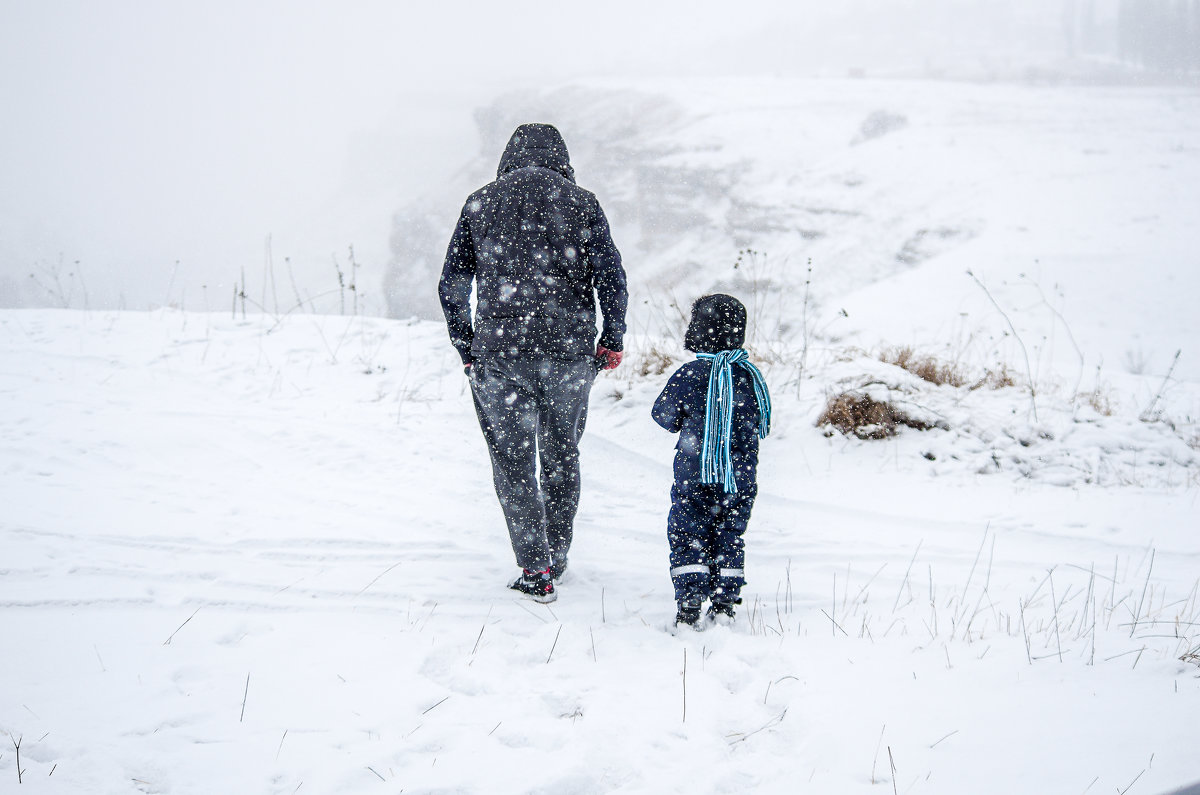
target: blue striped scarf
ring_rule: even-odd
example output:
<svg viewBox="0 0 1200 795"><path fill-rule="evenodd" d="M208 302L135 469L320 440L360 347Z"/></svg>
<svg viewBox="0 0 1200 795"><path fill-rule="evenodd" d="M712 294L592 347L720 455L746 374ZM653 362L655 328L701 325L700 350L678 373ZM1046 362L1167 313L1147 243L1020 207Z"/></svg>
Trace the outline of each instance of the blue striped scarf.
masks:
<svg viewBox="0 0 1200 795"><path fill-rule="evenodd" d="M722 483L725 493L732 494L737 492L731 457L731 431L734 403L732 365L738 364L749 373L759 408L758 436L763 439L769 434L771 409L769 393L761 372L749 361L746 350L739 348L712 353L697 353L697 358L712 361L706 399L704 433L701 452L701 482L707 484Z"/></svg>

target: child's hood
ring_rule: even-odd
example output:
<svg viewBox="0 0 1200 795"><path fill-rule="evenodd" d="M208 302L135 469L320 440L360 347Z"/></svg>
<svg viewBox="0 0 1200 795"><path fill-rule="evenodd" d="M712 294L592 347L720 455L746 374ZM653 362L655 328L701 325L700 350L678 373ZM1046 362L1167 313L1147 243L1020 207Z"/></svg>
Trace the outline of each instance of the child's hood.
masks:
<svg viewBox="0 0 1200 795"><path fill-rule="evenodd" d="M690 323L685 336L685 348L698 353L713 353L744 347L747 316L746 307L737 299L727 294L712 294L701 297L693 305Z"/></svg>

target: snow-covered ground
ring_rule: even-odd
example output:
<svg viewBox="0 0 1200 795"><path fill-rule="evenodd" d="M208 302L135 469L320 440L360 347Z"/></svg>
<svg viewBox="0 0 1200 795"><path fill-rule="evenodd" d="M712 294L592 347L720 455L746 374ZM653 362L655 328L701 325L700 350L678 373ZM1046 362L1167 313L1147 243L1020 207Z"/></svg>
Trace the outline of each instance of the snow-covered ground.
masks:
<svg viewBox="0 0 1200 795"><path fill-rule="evenodd" d="M465 192L485 182L514 123L536 119L561 124L584 185L598 190L625 254L633 299L626 365L596 382L584 445L584 491L570 573L551 607L518 600L503 586L515 568L462 371L440 322L311 314L306 306L283 316L184 312L0 311L0 791L216 793L504 792L1165 793L1200 780L1200 511L1200 394L1195 297L1200 286L1200 99L1193 90L750 79L586 87L503 99L480 115L484 154L400 217L396 236L412 294L432 298L436 261ZM677 308L712 288L736 292L752 309L752 348L774 392L774 431L762 448L761 487L747 539L748 598L736 625L674 635L665 528L673 440L648 419L651 401L680 360ZM882 398L934 429L867 441L816 427L827 398L845 392ZM965 387L937 386L877 358L892 345L935 356L969 376ZM1007 369L1011 386L970 388L987 372Z"/></svg>
<svg viewBox="0 0 1200 795"><path fill-rule="evenodd" d="M910 431L884 443L828 438L810 423L815 396L776 385L777 432L763 445L763 486L748 537L746 605L735 627L675 635L664 532L673 439L648 421L649 402L663 377L604 376L596 386L584 449L585 487L571 572L551 607L515 599L504 587L512 558L461 372L439 324L294 314L286 319L203 314L12 310L0 313L0 638L1 779L5 792L888 792L1165 792L1200 779L1195 716L1200 704L1200 564L1194 467L1150 486L1076 483L1069 489L1007 471L981 475L963 466L932 475L913 463L928 436ZM1088 444L1077 435L1061 443L1083 457Z"/></svg>

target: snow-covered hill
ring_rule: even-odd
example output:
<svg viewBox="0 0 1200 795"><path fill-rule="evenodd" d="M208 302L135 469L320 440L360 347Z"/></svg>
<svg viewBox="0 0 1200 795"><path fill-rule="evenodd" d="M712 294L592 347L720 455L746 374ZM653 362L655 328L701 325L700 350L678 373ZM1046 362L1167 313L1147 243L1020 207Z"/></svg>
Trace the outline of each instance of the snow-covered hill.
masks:
<svg viewBox="0 0 1200 795"><path fill-rule="evenodd" d="M916 346L987 368L1005 362L1036 377L1075 382L1081 370L1089 384L1126 373L1165 375L1176 351L1200 337L1200 327L1191 306L1200 286L1200 146L1200 95L1193 90L876 80L755 78L593 83L504 96L477 113L481 150L460 155L465 167L398 212L387 289L393 314L439 317L433 286L463 197L492 178L504 143L518 123L534 120L556 123L565 134L580 183L596 191L610 216L632 280L634 329L660 335L672 301L682 306L715 287L751 289L732 268L745 248L761 253L754 280L761 306L754 321L771 330L782 324L794 342L801 342L800 316L805 313L814 346ZM1200 380L1200 357L1185 350L1173 376ZM1028 369L1008 320L1028 352Z"/></svg>
<svg viewBox="0 0 1200 795"><path fill-rule="evenodd" d="M1076 423L1052 439L1006 439L1014 414L1025 425L1030 395L1018 388L961 392L916 383L903 371L867 358L812 363L806 380L787 384L787 363L771 365L778 429L763 445L762 487L747 540L748 599L736 626L674 636L664 528L673 439L648 421L649 402L665 376L633 376L631 365L597 382L584 446L584 493L570 575L550 608L514 599L503 583L514 567L463 377L439 323L298 314L287 317L17 310L0 312L0 728L0 789L6 792L499 792L504 793L821 792L858 793L1167 792L1200 779L1194 715L1200 707L1200 544L1195 533L1196 470L1163 427L1043 397L1042 423ZM822 383L836 389L849 368L944 414L952 428L868 443L824 436L812 423ZM1060 460L1089 461L1101 436L1148 444L1142 455L1116 455L1113 472L1050 486L1065 470L1039 464L1027 479L1012 465L989 475L947 457L983 455L971 446L987 436L1002 462L1051 444ZM1152 458L1179 452L1165 468Z"/></svg>

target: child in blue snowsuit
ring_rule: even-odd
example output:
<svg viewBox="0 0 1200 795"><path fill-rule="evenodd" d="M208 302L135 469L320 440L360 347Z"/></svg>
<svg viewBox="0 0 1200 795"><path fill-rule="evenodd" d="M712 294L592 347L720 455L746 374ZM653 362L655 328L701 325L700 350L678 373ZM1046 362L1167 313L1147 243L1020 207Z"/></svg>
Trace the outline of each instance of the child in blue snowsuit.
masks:
<svg viewBox="0 0 1200 795"><path fill-rule="evenodd" d="M746 308L734 297L716 293L695 301L684 347L697 354L697 359L682 365L671 377L652 408L653 419L666 430L679 433L668 523L671 575L678 607L676 623L697 626L704 600L710 600L708 618L733 617L744 584L744 535L757 491L756 471L759 439L768 436L770 424L770 398L765 382L744 351Z"/></svg>

